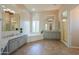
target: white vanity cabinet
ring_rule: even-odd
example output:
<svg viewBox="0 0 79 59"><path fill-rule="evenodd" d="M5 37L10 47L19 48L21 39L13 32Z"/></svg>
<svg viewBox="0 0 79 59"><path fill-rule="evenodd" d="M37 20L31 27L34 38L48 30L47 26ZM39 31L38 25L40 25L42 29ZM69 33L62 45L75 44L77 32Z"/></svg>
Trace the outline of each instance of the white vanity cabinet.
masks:
<svg viewBox="0 0 79 59"><path fill-rule="evenodd" d="M18 38L19 42L18 40L19 46L19 47L23 45L23 44L27 42L26 39L27 39L26 35L23 36Z"/></svg>
<svg viewBox="0 0 79 59"><path fill-rule="evenodd" d="M9 54L13 52L23 45L26 44L27 40L27 35L22 35L22 36L15 38L12 39L8 41L8 42L5 48L4 49L3 53L2 54L4 55ZM8 53L5 53L6 52Z"/></svg>
<svg viewBox="0 0 79 59"><path fill-rule="evenodd" d="M43 37L45 38L43 39L51 39L56 40L60 40L60 32L56 31L51 31L53 32L49 31L44 31Z"/></svg>
<svg viewBox="0 0 79 59"><path fill-rule="evenodd" d="M17 49L19 44L17 39L13 39L9 41L8 44L8 53L10 53L16 49Z"/></svg>

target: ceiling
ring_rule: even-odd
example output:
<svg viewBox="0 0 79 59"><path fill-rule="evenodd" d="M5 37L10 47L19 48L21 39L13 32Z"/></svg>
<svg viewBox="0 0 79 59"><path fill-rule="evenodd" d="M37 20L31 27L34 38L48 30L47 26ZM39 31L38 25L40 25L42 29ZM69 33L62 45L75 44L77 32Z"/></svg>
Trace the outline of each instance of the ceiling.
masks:
<svg viewBox="0 0 79 59"><path fill-rule="evenodd" d="M47 11L56 10L60 8L61 6L62 5L52 4L26 4L24 5L28 10L32 11L32 9L35 9L35 11Z"/></svg>
<svg viewBox="0 0 79 59"><path fill-rule="evenodd" d="M31 9L36 9L34 10L38 12L42 11L46 11L57 10L61 7L61 5L55 4L16 4L16 6L17 6L19 10L23 10L24 11L25 10L26 12L26 9L30 11L34 11Z"/></svg>
<svg viewBox="0 0 79 59"><path fill-rule="evenodd" d="M32 9L36 9L34 10L38 12L41 11L47 11L56 10L60 8L61 6L62 5L54 4L7 4L5 5L4 3L5 8L8 8L13 9L13 10L18 12L19 11L26 12L26 10L32 11Z"/></svg>

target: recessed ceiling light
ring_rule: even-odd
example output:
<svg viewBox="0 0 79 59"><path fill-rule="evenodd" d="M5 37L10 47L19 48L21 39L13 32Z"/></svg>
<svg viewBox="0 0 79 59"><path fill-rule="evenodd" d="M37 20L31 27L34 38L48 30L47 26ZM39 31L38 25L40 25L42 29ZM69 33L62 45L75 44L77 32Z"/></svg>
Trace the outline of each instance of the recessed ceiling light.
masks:
<svg viewBox="0 0 79 59"><path fill-rule="evenodd" d="M37 9L33 8L32 7L32 11L35 11Z"/></svg>

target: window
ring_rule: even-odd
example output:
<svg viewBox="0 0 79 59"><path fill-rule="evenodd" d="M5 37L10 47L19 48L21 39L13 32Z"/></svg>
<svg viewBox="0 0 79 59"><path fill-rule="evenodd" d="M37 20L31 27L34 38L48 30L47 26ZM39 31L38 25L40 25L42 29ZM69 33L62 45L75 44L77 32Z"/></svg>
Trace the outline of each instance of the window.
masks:
<svg viewBox="0 0 79 59"><path fill-rule="evenodd" d="M49 29L48 28L48 25L46 23L45 25L45 30Z"/></svg>
<svg viewBox="0 0 79 59"><path fill-rule="evenodd" d="M30 32L30 21L24 21L23 24L22 28L23 26L24 30L23 28L24 33L25 33L29 34Z"/></svg>
<svg viewBox="0 0 79 59"><path fill-rule="evenodd" d="M39 32L39 21L37 20L33 20L32 23L32 32Z"/></svg>

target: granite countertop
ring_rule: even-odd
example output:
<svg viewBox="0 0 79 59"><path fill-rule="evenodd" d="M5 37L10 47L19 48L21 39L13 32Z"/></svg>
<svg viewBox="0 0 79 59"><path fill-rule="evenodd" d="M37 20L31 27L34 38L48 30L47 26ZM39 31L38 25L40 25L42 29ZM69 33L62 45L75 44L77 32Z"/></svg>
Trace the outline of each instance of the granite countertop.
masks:
<svg viewBox="0 0 79 59"><path fill-rule="evenodd" d="M46 32L61 32L59 31L43 31Z"/></svg>

